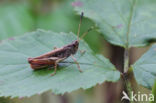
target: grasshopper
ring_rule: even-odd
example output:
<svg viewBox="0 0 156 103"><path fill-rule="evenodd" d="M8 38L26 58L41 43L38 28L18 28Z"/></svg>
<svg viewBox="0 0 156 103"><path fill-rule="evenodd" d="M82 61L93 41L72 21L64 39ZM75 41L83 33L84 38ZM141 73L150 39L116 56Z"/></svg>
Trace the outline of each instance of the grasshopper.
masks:
<svg viewBox="0 0 156 103"><path fill-rule="evenodd" d="M83 16L83 12L82 12L80 17L80 21L78 29L77 36L78 37L77 40L73 41L72 43L67 45L60 48L56 48L56 46L52 51L37 57L32 58L28 58L28 62L30 65L32 69L36 70L49 67L52 66L54 66L54 72L50 75L54 76L56 74L58 63L64 60L70 56L71 56L73 60L77 65L78 68L81 73L83 71L80 68L80 66L76 59L73 55L76 54L77 51L79 46L79 38L80 28ZM82 39L91 29L92 28L88 29L88 31L83 34L80 39Z"/></svg>

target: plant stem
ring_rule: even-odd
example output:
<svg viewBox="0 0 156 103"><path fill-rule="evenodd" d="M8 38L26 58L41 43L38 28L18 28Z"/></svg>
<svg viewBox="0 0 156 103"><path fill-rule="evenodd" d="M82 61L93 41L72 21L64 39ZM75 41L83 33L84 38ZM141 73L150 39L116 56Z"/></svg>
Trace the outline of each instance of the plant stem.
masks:
<svg viewBox="0 0 156 103"><path fill-rule="evenodd" d="M132 3L132 5L130 11L130 16L129 14L130 17L128 23L128 29L126 35L127 35L126 38L127 39L126 42L126 46L124 52L124 66L123 70L124 68L123 73L124 74L123 77L125 78L126 90L127 91L129 96L131 97L131 95L130 95L132 90L131 83L128 79L130 78L126 76L124 76L128 74L129 66L129 35L131 27L131 25L133 14L134 9L136 2L136 0L133 0ZM129 102L131 102L130 100Z"/></svg>
<svg viewBox="0 0 156 103"><path fill-rule="evenodd" d="M128 73L127 72L129 68L129 49L127 47L124 52L124 73Z"/></svg>
<svg viewBox="0 0 156 103"><path fill-rule="evenodd" d="M130 67L129 66L129 48L125 48L124 55L124 69L123 67L124 71L123 73L125 74L123 76L125 79L126 88L125 88L127 92L127 93L129 96L130 98L131 96L131 90L132 92L131 82L128 80L130 79L129 76L128 77L125 75L129 75L128 74L128 71ZM128 102L131 103L131 101ZM127 103L127 102L126 101L126 103Z"/></svg>

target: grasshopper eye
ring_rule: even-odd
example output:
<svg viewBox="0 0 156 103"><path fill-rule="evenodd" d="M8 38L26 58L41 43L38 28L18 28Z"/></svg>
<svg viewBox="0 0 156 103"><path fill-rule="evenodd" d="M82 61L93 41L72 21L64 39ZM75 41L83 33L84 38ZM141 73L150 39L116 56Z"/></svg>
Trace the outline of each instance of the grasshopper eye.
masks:
<svg viewBox="0 0 156 103"><path fill-rule="evenodd" d="M74 48L79 46L77 45L79 44L74 44L74 46L73 44Z"/></svg>

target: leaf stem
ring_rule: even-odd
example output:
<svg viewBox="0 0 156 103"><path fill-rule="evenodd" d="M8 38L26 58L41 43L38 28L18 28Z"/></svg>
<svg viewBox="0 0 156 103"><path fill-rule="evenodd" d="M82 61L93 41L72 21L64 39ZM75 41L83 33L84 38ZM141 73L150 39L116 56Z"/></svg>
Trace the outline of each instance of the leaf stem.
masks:
<svg viewBox="0 0 156 103"><path fill-rule="evenodd" d="M123 72L124 74L128 74L129 66L129 35L131 27L131 23L133 15L134 7L136 3L136 0L133 0L132 3L132 4L130 12L130 17L128 23L128 29L126 35L126 40L127 38L126 42L126 46L124 52L124 67L123 70L124 68ZM129 79L129 77L125 77L125 75L122 76L126 79L125 80L126 88L125 88L127 91L130 97L132 96L130 95L132 90L131 83L128 79ZM131 103L130 100L129 102Z"/></svg>
<svg viewBox="0 0 156 103"><path fill-rule="evenodd" d="M124 52L124 73L126 73L128 71L129 67L129 49L127 47Z"/></svg>
<svg viewBox="0 0 156 103"><path fill-rule="evenodd" d="M124 68L123 73L126 74L127 74L129 69L129 48L125 48L124 53L124 66L123 70ZM126 87L125 88L129 96L132 96L130 95L131 93L131 82L129 81L127 76L123 75L124 79L125 77L125 81ZM130 100L129 103L131 103Z"/></svg>

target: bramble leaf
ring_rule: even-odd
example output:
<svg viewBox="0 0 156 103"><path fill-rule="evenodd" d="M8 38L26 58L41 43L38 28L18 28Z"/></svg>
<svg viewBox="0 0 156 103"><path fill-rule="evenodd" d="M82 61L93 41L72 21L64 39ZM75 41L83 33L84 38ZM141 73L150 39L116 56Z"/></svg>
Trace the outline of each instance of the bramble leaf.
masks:
<svg viewBox="0 0 156 103"><path fill-rule="evenodd" d="M33 71L27 61L28 57L35 57L47 52L51 51L55 47L59 48L72 42L72 40L76 40L78 38L72 33L57 33L49 31L37 30L39 31L34 32L18 37L11 41L7 40L0 44L0 96L6 96L17 97L30 96L44 92L51 89L53 93L58 94L63 94L66 92L70 92L76 90L80 88L86 89L96 85L98 83L102 83L105 81L110 81L115 82L120 78L120 74L110 62L106 58L101 55L95 55L85 42L81 40L79 49L87 51L83 54L78 51L74 56L78 61L83 72L81 73L78 71L77 66L70 57L62 63L59 63L59 67L55 76L52 77L50 74L54 71L52 70L44 69L36 71Z"/></svg>
<svg viewBox="0 0 156 103"><path fill-rule="evenodd" d="M142 85L147 88L152 89L152 85L153 86L156 79L156 44L152 46L147 53L146 53L133 65L132 66L134 73L136 79L138 83Z"/></svg>
<svg viewBox="0 0 156 103"><path fill-rule="evenodd" d="M156 4L156 0L77 0L74 2L78 2L82 4L75 7L76 11L81 12L83 11L85 16L89 18L94 21L99 28L99 31L102 32L102 33L106 40L113 44L118 45L124 47L138 47L147 45L152 41L156 41L156 14L156 9L155 11Z"/></svg>

